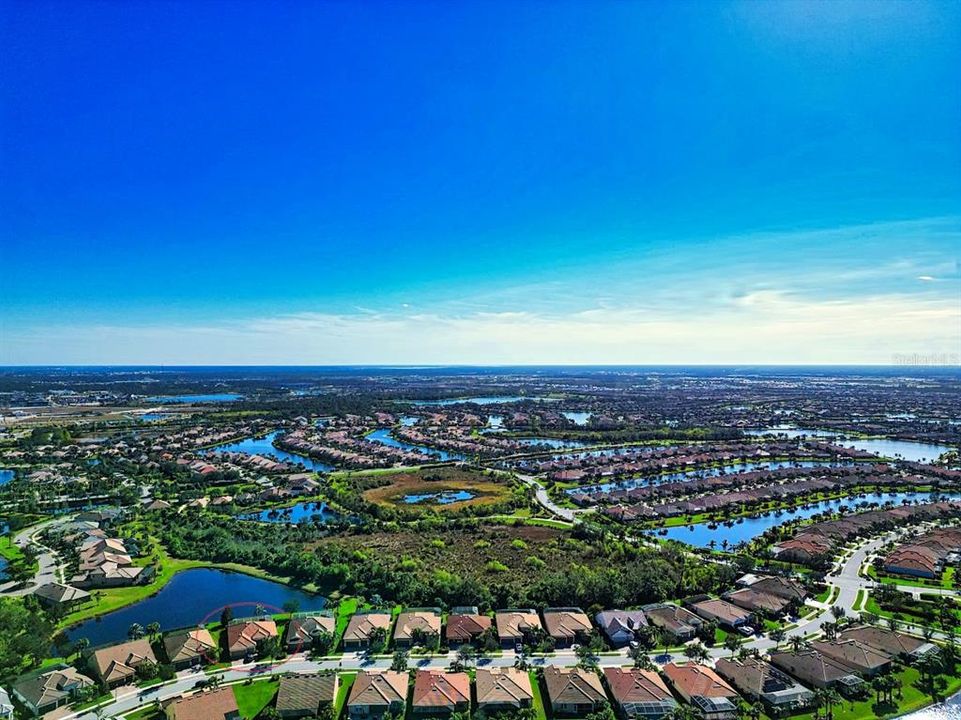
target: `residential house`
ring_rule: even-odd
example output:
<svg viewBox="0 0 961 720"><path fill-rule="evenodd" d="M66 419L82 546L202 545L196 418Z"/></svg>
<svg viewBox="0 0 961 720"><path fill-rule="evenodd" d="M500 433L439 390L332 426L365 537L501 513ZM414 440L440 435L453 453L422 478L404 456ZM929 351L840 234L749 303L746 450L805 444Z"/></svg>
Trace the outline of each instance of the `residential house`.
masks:
<svg viewBox="0 0 961 720"><path fill-rule="evenodd" d="M319 675L307 675L283 676L280 680L275 706L281 718L311 718L317 716L323 708L333 708L339 684L339 676L335 673Z"/></svg>
<svg viewBox="0 0 961 720"><path fill-rule="evenodd" d="M939 560L938 555L933 549L914 545L899 548L888 555L884 561L884 568L887 573L906 575L916 577L932 579L936 577L939 571Z"/></svg>
<svg viewBox="0 0 961 720"><path fill-rule="evenodd" d="M49 671L33 675L20 679L12 688L13 695L34 715L43 715L72 701L80 691L95 684L91 678L81 674L71 667L64 665Z"/></svg>
<svg viewBox="0 0 961 720"><path fill-rule="evenodd" d="M827 538L814 535L801 534L791 539L780 542L772 546L773 553L780 560L808 565L812 564L820 558L831 553L833 549L833 543Z"/></svg>
<svg viewBox="0 0 961 720"><path fill-rule="evenodd" d="M253 655L258 652L260 645L271 638L277 637L278 633L275 622L271 619L264 619L255 620L234 620L228 626L225 633L225 641L228 654L231 660L241 659Z"/></svg>
<svg viewBox="0 0 961 720"><path fill-rule="evenodd" d="M860 677L853 673L850 668L813 649L803 649L796 653L788 651L771 651L769 662L796 678L809 687L854 690L864 682Z"/></svg>
<svg viewBox="0 0 961 720"><path fill-rule="evenodd" d="M793 579L777 576L766 576L757 578L747 586L757 592L761 592L791 600L795 600L802 603L810 594L801 583Z"/></svg>
<svg viewBox="0 0 961 720"><path fill-rule="evenodd" d="M722 599L751 613L767 616L781 616L786 612L791 603L789 599L748 587L722 594Z"/></svg>
<svg viewBox="0 0 961 720"><path fill-rule="evenodd" d="M214 690L201 692L193 695L182 696L169 703L165 709L166 720L238 720L242 717L232 688L226 687Z"/></svg>
<svg viewBox="0 0 961 720"><path fill-rule="evenodd" d="M336 633L336 621L334 617L328 614L304 613L293 616L288 623L286 638L287 653L294 653L309 650L312 646L314 639L326 634L332 636Z"/></svg>
<svg viewBox="0 0 961 720"><path fill-rule="evenodd" d="M470 608L471 612L452 613L448 616L445 631L445 636L449 647L455 647L467 643L475 642L479 637L491 627L493 619L488 616L479 614L476 608Z"/></svg>
<svg viewBox="0 0 961 720"><path fill-rule="evenodd" d="M498 636L502 647L509 648L524 642L525 636L531 632L542 631L543 627L536 611L532 609L508 609L495 612L495 620Z"/></svg>
<svg viewBox="0 0 961 720"><path fill-rule="evenodd" d="M837 635L837 641L855 640L892 659L899 658L907 662L911 662L927 655L938 652L938 645L916 637L877 626L866 625L846 628Z"/></svg>
<svg viewBox="0 0 961 720"><path fill-rule="evenodd" d="M419 643L432 648L436 648L440 638L441 630L441 616L439 610L428 609L430 610L415 610L399 613L394 627L393 640L396 648L410 648Z"/></svg>
<svg viewBox="0 0 961 720"><path fill-rule="evenodd" d="M875 650L871 647L853 639L848 640L822 641L815 641L810 644L815 650L858 673L864 677L871 677L887 671L891 668L892 662L889 656Z"/></svg>
<svg viewBox="0 0 961 720"><path fill-rule="evenodd" d="M4 688L0 687L0 720L11 720L14 716L14 707L9 695Z"/></svg>
<svg viewBox="0 0 961 720"><path fill-rule="evenodd" d="M645 720L658 720L670 716L677 706L676 700L664 682L656 672L632 668L614 667L606 667L603 672L616 707L622 717L629 718L641 718Z"/></svg>
<svg viewBox="0 0 961 720"><path fill-rule="evenodd" d="M700 617L685 609L672 604L654 604L643 607L644 614L651 625L667 632L674 637L676 641L684 642L693 639L696 635L698 629L704 622Z"/></svg>
<svg viewBox="0 0 961 720"><path fill-rule="evenodd" d="M352 720L382 717L388 711L393 714L403 713L406 706L408 690L408 674L392 671L382 672L361 671L357 675L351 689L347 705L348 715Z"/></svg>
<svg viewBox="0 0 961 720"><path fill-rule="evenodd" d="M448 715L454 712L468 711L470 708L471 694L469 674L463 672L449 673L439 670L418 670L415 675L411 705L414 716L429 715Z"/></svg>
<svg viewBox="0 0 961 720"><path fill-rule="evenodd" d="M563 716L582 717L598 710L606 703L607 697L598 675L594 672L578 667L569 667L547 666L543 672L548 698L555 716Z"/></svg>
<svg viewBox="0 0 961 720"><path fill-rule="evenodd" d="M569 647L577 642L586 642L592 631L590 619L583 611L577 608L549 608L543 611L544 626L547 632L555 641L555 646L559 648Z"/></svg>
<svg viewBox="0 0 961 720"><path fill-rule="evenodd" d="M112 688L132 682L136 679L137 668L146 663L157 664L157 660L148 638L140 639L92 650L88 656L89 664L96 675L103 683Z"/></svg>
<svg viewBox="0 0 961 720"><path fill-rule="evenodd" d="M637 610L630 611L624 610L609 610L598 613L595 617L595 622L614 647L623 647L636 639L638 631L648 624L643 611Z"/></svg>
<svg viewBox="0 0 961 720"><path fill-rule="evenodd" d="M33 593L43 606L65 610L89 600L91 594L79 588L56 582L39 586Z"/></svg>
<svg viewBox="0 0 961 720"><path fill-rule="evenodd" d="M349 621L344 634L343 640L344 650L361 650L367 648L373 634L379 630L384 630L385 641L389 635L391 617L390 613L377 612L355 613Z"/></svg>
<svg viewBox="0 0 961 720"><path fill-rule="evenodd" d="M737 706L739 698L735 690L711 668L693 663L682 665L668 663L662 670L680 696L693 707L696 713L704 720L733 720L737 715Z"/></svg>
<svg viewBox="0 0 961 720"><path fill-rule="evenodd" d="M477 709L487 714L521 709L531 707L533 702L533 692L529 673L513 668L476 668L475 687Z"/></svg>
<svg viewBox="0 0 961 720"><path fill-rule="evenodd" d="M165 636L163 640L164 647L168 662L178 670L208 662L217 662L219 654L217 646L209 631L205 628L199 627L175 631Z"/></svg>
<svg viewBox="0 0 961 720"><path fill-rule="evenodd" d="M691 605L690 609L699 616L707 620L715 622L724 627L733 628L749 625L753 618L752 613L724 600L718 599L709 599Z"/></svg>
<svg viewBox="0 0 961 720"><path fill-rule="evenodd" d="M718 673L743 695L756 700L760 700L772 707L788 710L796 709L808 706L814 700L814 693L768 662L760 658L748 658L743 660L721 659L716 662L715 668Z"/></svg>

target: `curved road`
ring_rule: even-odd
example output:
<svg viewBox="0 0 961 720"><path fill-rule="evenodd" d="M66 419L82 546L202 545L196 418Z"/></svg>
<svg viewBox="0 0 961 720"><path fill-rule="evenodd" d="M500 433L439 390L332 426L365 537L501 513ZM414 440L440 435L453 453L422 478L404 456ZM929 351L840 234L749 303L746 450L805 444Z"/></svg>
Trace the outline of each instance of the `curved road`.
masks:
<svg viewBox="0 0 961 720"><path fill-rule="evenodd" d="M40 533L50 527L67 522L70 517L64 517L51 520L23 529L14 536L13 542L22 549L32 545L38 550L38 570L33 579L19 587L12 582L0 584L0 596L22 596L30 594L38 587L49 583L62 581L59 559L55 551L45 546L37 539Z"/></svg>

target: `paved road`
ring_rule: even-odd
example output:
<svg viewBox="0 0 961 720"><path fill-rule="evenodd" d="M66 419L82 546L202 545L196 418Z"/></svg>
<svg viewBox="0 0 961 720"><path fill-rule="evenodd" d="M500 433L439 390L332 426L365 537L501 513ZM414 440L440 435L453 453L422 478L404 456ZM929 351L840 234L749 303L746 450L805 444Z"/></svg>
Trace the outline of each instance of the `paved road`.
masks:
<svg viewBox="0 0 961 720"><path fill-rule="evenodd" d="M559 518L568 522L573 522L578 511L571 509L562 507L553 502L550 498L546 490L533 476L517 474L518 479L535 489L536 500L547 510Z"/></svg>
<svg viewBox="0 0 961 720"><path fill-rule="evenodd" d="M32 544L38 552L38 571L32 580L20 587L11 582L0 585L0 596L22 596L30 594L38 587L53 582L63 582L62 573L56 552L42 544L38 538L40 533L50 527L67 522L70 517L63 517L47 521L24 529L14 536L14 543L22 549Z"/></svg>

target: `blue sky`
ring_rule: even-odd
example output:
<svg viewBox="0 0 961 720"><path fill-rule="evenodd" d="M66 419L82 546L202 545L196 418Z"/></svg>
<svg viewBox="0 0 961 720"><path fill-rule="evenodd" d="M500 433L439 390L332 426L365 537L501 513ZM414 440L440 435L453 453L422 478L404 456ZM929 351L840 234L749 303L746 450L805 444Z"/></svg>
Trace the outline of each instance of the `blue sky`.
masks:
<svg viewBox="0 0 961 720"><path fill-rule="evenodd" d="M435 2L385 3L50 2L13 0L0 16L0 363L320 363L886 363L899 354L946 356L961 354L961 81L961 6L956 3L834 2L695 3Z"/></svg>

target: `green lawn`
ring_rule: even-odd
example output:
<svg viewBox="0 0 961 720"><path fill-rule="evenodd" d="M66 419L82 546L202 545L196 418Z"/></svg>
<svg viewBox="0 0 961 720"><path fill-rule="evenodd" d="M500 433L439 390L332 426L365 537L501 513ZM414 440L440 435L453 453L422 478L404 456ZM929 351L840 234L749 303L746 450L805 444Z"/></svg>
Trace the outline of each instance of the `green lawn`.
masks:
<svg viewBox="0 0 961 720"><path fill-rule="evenodd" d="M279 685L276 677L247 684L232 685L242 719L253 720L274 698L277 693Z"/></svg>
<svg viewBox="0 0 961 720"><path fill-rule="evenodd" d="M335 699L334 712L334 718L339 718L344 711L349 693L357 674L358 673L345 673L340 675L337 695Z"/></svg>
<svg viewBox="0 0 961 720"><path fill-rule="evenodd" d="M538 675L535 671L529 672L533 698L533 708L536 714L536 720L547 720L547 711L543 699L539 682Z"/></svg>
<svg viewBox="0 0 961 720"><path fill-rule="evenodd" d="M2 536L0 539L0 556L1 556L10 562L16 562L22 560L24 557L20 548L15 545L11 536Z"/></svg>
<svg viewBox="0 0 961 720"><path fill-rule="evenodd" d="M868 700L860 702L845 701L833 709L834 720L871 720L875 718L891 718L916 710L932 703L932 698L916 688L915 684L919 678L918 670L908 667L899 674L902 684L902 698L897 701L897 706L875 705L875 696L873 692ZM948 678L948 687L944 694L946 698L961 688L961 678ZM792 716L790 720L814 720L814 713Z"/></svg>

